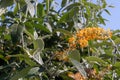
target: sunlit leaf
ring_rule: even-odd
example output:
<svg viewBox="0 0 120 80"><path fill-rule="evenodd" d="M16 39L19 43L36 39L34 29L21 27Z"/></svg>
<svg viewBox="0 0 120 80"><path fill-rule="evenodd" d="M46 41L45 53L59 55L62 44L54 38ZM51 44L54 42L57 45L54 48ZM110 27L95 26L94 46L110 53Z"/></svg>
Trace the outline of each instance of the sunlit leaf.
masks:
<svg viewBox="0 0 120 80"><path fill-rule="evenodd" d="M27 8L29 12L32 17L35 15L35 11L34 6L30 1L31 0L25 0L25 1L27 4Z"/></svg>
<svg viewBox="0 0 120 80"><path fill-rule="evenodd" d="M18 12L19 8L18 9L18 4L16 4L14 10L14 12L12 13L16 14Z"/></svg>
<svg viewBox="0 0 120 80"><path fill-rule="evenodd" d="M49 5L50 7L49 3L50 5L50 0L46 0L46 10L48 15L49 11Z"/></svg>
<svg viewBox="0 0 120 80"><path fill-rule="evenodd" d="M40 4L40 2L37 6L37 15L38 17L42 17L45 16L45 13L43 4Z"/></svg>
<svg viewBox="0 0 120 80"><path fill-rule="evenodd" d="M81 63L77 61L71 58L72 59L70 59L72 63L78 70L81 74L82 76L86 78L87 77L87 73L86 73L82 64L79 64Z"/></svg>
<svg viewBox="0 0 120 80"><path fill-rule="evenodd" d="M4 12L8 9L6 8L10 6L13 5L13 0L1 0L0 3L0 16L4 13L6 13Z"/></svg>
<svg viewBox="0 0 120 80"><path fill-rule="evenodd" d="M46 21L45 25L46 24L47 29L51 32L52 32L52 26L48 23Z"/></svg>
<svg viewBox="0 0 120 80"><path fill-rule="evenodd" d="M102 54L101 53L100 57L107 59L113 58L115 56L111 54L111 51L110 53Z"/></svg>
<svg viewBox="0 0 120 80"><path fill-rule="evenodd" d="M63 11L66 10L73 9L71 8L77 7L81 5L81 3L77 2L70 4L66 6L63 10ZM66 1L68 0L64 0Z"/></svg>
<svg viewBox="0 0 120 80"><path fill-rule="evenodd" d="M58 31L64 34L64 35L71 36L72 36L72 32L71 34L69 31L62 29L57 29L54 31Z"/></svg>
<svg viewBox="0 0 120 80"><path fill-rule="evenodd" d="M120 62L116 62L113 66L115 68L120 68Z"/></svg>
<svg viewBox="0 0 120 80"><path fill-rule="evenodd" d="M28 73L28 75L32 75L39 74L39 69L41 68L37 67L33 67L33 69L32 67Z"/></svg>
<svg viewBox="0 0 120 80"><path fill-rule="evenodd" d="M78 50L73 50L69 51L68 55L69 53L69 58L71 58L79 62L80 60L80 54Z"/></svg>
<svg viewBox="0 0 120 80"><path fill-rule="evenodd" d="M88 56L90 57L86 57L86 60L89 62L97 63L104 66L106 65L106 62L100 58L98 57L92 56Z"/></svg>
<svg viewBox="0 0 120 80"><path fill-rule="evenodd" d="M39 48L41 50L45 49L44 48L44 43L42 39L43 38L38 38L40 39L37 39L33 41L34 47L34 49L38 49Z"/></svg>
<svg viewBox="0 0 120 80"><path fill-rule="evenodd" d="M32 67L28 67L26 68L25 68L18 72L9 79L12 80L19 80L17 79L22 78L26 76L27 76L27 75L29 71Z"/></svg>
<svg viewBox="0 0 120 80"><path fill-rule="evenodd" d="M29 31L33 36L34 32L34 28L32 23L30 22L25 22L24 25L25 23L25 27L27 31Z"/></svg>

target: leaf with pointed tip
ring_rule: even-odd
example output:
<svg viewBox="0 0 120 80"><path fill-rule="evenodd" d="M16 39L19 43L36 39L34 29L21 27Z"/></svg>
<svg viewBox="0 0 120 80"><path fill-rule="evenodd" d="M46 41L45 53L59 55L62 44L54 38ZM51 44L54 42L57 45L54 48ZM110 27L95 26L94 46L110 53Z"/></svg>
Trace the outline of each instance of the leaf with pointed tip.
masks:
<svg viewBox="0 0 120 80"><path fill-rule="evenodd" d="M64 12L64 10L68 10L72 8L77 7L81 5L81 3L77 2L70 4L66 6L63 10Z"/></svg>
<svg viewBox="0 0 120 80"><path fill-rule="evenodd" d="M59 21L57 22L61 23L66 22L69 20L71 20L74 15L78 13L79 9L80 8L76 7L63 14Z"/></svg>
<svg viewBox="0 0 120 80"><path fill-rule="evenodd" d="M33 69L32 67L28 73L28 75L32 75L39 74L39 69L41 68L37 67L33 67Z"/></svg>
<svg viewBox="0 0 120 80"><path fill-rule="evenodd" d="M28 73L32 67L27 67L18 72L9 79L12 80L18 80L19 78L23 78L27 76Z"/></svg>
<svg viewBox="0 0 120 80"><path fill-rule="evenodd" d="M58 32L56 31L63 33L63 34L68 36L71 37L72 35L73 34L68 31L63 29L57 29L54 31Z"/></svg>
<svg viewBox="0 0 120 80"><path fill-rule="evenodd" d="M21 34L23 33L23 29L24 27L22 25L18 24L13 24L11 27L11 35L12 41L15 45L18 41L19 43L22 35Z"/></svg>
<svg viewBox="0 0 120 80"><path fill-rule="evenodd" d="M83 77L87 78L87 75L82 64L79 64L81 63L71 58L70 59L71 61L74 66L76 67Z"/></svg>
<svg viewBox="0 0 120 80"><path fill-rule="evenodd" d="M37 64L35 62L30 59L32 58L28 58L30 57L26 54L18 54L14 55L10 55L10 57L17 57L21 60L19 61L23 61L24 60L27 64L31 66L35 66Z"/></svg>
<svg viewBox="0 0 120 80"><path fill-rule="evenodd" d="M68 0L62 0L61 7L64 7L66 5L67 1Z"/></svg>
<svg viewBox="0 0 120 80"><path fill-rule="evenodd" d="M34 32L34 28L32 23L30 22L26 22L24 23L25 25L26 30L32 34L33 36Z"/></svg>
<svg viewBox="0 0 120 80"><path fill-rule="evenodd" d="M86 57L86 60L89 62L97 63L103 66L107 65L106 64L106 62L100 58L98 57L92 56L88 56L90 57Z"/></svg>
<svg viewBox="0 0 120 80"><path fill-rule="evenodd" d="M113 68L120 68L120 62L116 62L113 66Z"/></svg>
<svg viewBox="0 0 120 80"><path fill-rule="evenodd" d="M46 22L45 24L46 24L47 29L51 32L52 32L52 28L50 24Z"/></svg>
<svg viewBox="0 0 120 80"><path fill-rule="evenodd" d="M106 9L103 10L108 14L111 15L111 13Z"/></svg>
<svg viewBox="0 0 120 80"><path fill-rule="evenodd" d="M42 17L45 16L45 12L44 9L43 4L40 4L40 2L37 6L37 15L38 17Z"/></svg>
<svg viewBox="0 0 120 80"><path fill-rule="evenodd" d="M34 5L29 1L31 0L25 0L26 4L27 4L27 8L29 12L32 17L35 15L35 10Z"/></svg>
<svg viewBox="0 0 120 80"><path fill-rule="evenodd" d="M111 54L111 51L110 53L102 54L101 53L100 57L107 59L113 58L114 56L115 55Z"/></svg>
<svg viewBox="0 0 120 80"><path fill-rule="evenodd" d="M0 3L0 16L4 13L6 13L4 12L8 9L6 8L14 4L13 1L14 0L1 0Z"/></svg>
<svg viewBox="0 0 120 80"><path fill-rule="evenodd" d="M69 51L68 55L69 53L69 58L71 58L79 62L80 60L80 54L78 50L73 50Z"/></svg>
<svg viewBox="0 0 120 80"><path fill-rule="evenodd" d="M34 24L34 28L35 26L36 30L39 30L47 33L51 33L47 28L47 27L41 24Z"/></svg>
<svg viewBox="0 0 120 80"><path fill-rule="evenodd" d="M42 38L39 38L33 41L34 47L34 49L40 49L41 52L44 48L44 40L43 42Z"/></svg>
<svg viewBox="0 0 120 80"><path fill-rule="evenodd" d="M46 10L48 15L49 11L49 5L50 7L49 3L50 5L50 0L46 0Z"/></svg>
<svg viewBox="0 0 120 80"><path fill-rule="evenodd" d="M13 12L15 14L17 14L18 10L19 10L18 5L19 4L16 4Z"/></svg>
<svg viewBox="0 0 120 80"><path fill-rule="evenodd" d="M34 56L34 60L35 60L41 65L43 65L44 64L42 58L40 54L41 52L38 48L35 52L34 50L33 58Z"/></svg>

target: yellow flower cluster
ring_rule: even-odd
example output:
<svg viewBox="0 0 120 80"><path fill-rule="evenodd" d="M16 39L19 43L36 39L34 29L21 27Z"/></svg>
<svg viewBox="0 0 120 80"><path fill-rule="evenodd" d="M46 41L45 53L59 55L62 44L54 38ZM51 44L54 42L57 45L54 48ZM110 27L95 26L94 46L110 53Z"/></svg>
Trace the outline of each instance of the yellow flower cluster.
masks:
<svg viewBox="0 0 120 80"><path fill-rule="evenodd" d="M69 60L67 52L69 50L64 50L66 51L56 51L55 54L55 59L60 60L58 61L63 61L68 62Z"/></svg>
<svg viewBox="0 0 120 80"><path fill-rule="evenodd" d="M86 80L85 77L82 76L81 73L78 72L74 74L75 73L70 72L69 71L68 76L74 79L75 80Z"/></svg>
<svg viewBox="0 0 120 80"><path fill-rule="evenodd" d="M81 46L79 47L87 47L88 45L88 41L91 40L95 40L93 39L100 40L104 40L110 38L112 36L112 32L109 30L104 30L103 28L97 27L87 27L89 28L85 28L79 31L74 35L72 36L74 37L70 37L68 43L69 41L70 47L71 47L75 48L77 43L78 44Z"/></svg>

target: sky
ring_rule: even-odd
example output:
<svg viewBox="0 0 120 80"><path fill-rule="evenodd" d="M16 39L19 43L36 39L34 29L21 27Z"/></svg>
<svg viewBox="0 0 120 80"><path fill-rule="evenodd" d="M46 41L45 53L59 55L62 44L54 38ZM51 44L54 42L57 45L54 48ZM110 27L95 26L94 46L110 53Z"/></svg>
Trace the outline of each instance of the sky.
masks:
<svg viewBox="0 0 120 80"><path fill-rule="evenodd" d="M106 29L108 29L109 28L113 30L120 29L120 0L106 0L108 5L111 5L115 7L113 8L107 8L111 14L111 15L106 14L108 13L103 13L102 15L105 19L109 20L105 22L106 24L107 25L102 25L100 26ZM63 0L54 0L59 3L60 2ZM41 2L44 0L39 0Z"/></svg>
<svg viewBox="0 0 120 80"><path fill-rule="evenodd" d="M106 21L106 25L104 26L103 27L107 29L108 28L109 28L113 30L120 29L120 0L106 0L108 4L108 5L112 5L115 7L113 8L107 8L111 14L112 15L109 15L105 13L104 12L103 17L107 19L108 20L110 21Z"/></svg>

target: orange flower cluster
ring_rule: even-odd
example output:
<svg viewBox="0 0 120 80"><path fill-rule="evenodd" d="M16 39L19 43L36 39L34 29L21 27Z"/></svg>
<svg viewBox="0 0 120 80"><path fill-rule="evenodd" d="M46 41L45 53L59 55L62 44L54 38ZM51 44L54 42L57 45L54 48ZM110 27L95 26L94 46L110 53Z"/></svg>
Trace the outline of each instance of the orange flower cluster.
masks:
<svg viewBox="0 0 120 80"><path fill-rule="evenodd" d="M67 52L67 50L63 51L56 51L55 54L55 59L60 60L58 61L63 61L68 62L69 60Z"/></svg>
<svg viewBox="0 0 120 80"><path fill-rule="evenodd" d="M70 73L69 71L68 76L74 79L75 80L86 80L79 72L75 73L75 74L71 72Z"/></svg>
<svg viewBox="0 0 120 80"><path fill-rule="evenodd" d="M104 40L110 38L112 36L112 32L109 30L104 30L103 28L97 27L87 27L89 28L85 28L77 32L73 37L69 38L69 41L68 41L70 45L70 47L71 47L75 48L77 43L78 45L79 43L80 47L87 47L88 45L88 41L91 40L95 40L93 39L100 40Z"/></svg>

